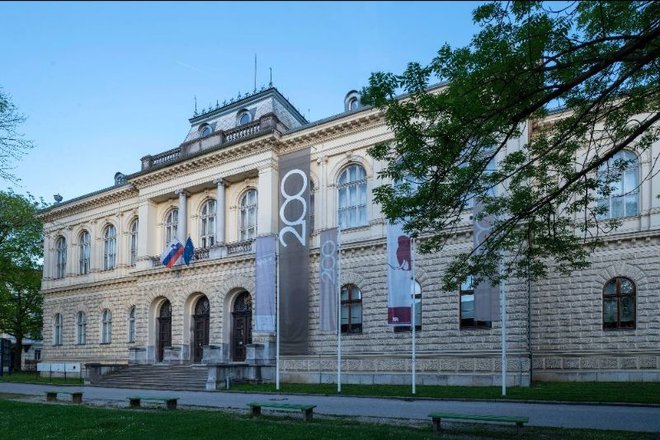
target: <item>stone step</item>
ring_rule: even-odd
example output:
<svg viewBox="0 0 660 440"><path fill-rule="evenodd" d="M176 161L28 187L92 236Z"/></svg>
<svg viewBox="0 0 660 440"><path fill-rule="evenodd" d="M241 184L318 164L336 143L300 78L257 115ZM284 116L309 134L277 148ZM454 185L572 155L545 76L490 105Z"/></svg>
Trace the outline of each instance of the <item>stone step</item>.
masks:
<svg viewBox="0 0 660 440"><path fill-rule="evenodd" d="M150 365L144 366L130 366L104 376L96 385L102 387L133 388L143 388L177 390L204 390L206 385L207 375L207 371L206 367L185 365Z"/></svg>

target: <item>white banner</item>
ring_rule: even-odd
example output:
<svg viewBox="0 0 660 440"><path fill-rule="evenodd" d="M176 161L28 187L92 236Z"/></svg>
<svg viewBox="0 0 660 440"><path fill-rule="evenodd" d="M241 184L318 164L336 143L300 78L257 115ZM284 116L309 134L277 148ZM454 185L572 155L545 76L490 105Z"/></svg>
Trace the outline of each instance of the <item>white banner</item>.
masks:
<svg viewBox="0 0 660 440"><path fill-rule="evenodd" d="M338 232L337 228L332 228L321 232L320 240L319 275L320 307L320 331L329 332L337 332L337 306L338 284Z"/></svg>
<svg viewBox="0 0 660 440"><path fill-rule="evenodd" d="M411 325L411 310L412 296L411 298L413 284L412 275L412 253L411 238L404 233L402 228L402 224L398 223L394 224L388 222L387 233L387 253L388 275L388 324L396 326L399 325Z"/></svg>

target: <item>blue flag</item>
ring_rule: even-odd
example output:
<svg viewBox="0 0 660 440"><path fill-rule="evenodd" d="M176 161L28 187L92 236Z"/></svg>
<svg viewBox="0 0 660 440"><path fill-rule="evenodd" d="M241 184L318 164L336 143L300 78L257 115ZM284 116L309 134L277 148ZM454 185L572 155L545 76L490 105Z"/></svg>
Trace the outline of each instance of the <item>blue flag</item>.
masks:
<svg viewBox="0 0 660 440"><path fill-rule="evenodd" d="M185 246L183 253L183 258L186 265L190 265L189 264L194 254L194 247L192 241L190 237L188 237Z"/></svg>

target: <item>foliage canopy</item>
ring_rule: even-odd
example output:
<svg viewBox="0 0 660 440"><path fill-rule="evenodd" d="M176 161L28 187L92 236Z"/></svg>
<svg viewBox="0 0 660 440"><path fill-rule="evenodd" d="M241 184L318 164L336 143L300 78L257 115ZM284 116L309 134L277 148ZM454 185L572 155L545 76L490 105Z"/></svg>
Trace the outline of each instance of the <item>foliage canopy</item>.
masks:
<svg viewBox="0 0 660 440"><path fill-rule="evenodd" d="M374 146L369 153L388 165L378 176L399 184L384 184L373 191L388 220L405 220L407 231L421 237L419 249L426 252L443 248L455 233L470 230L470 215L494 218L490 235L477 249L462 253L453 260L444 278L444 289L454 289L469 273L478 280L511 277L545 278L551 267L565 274L587 266L590 250L602 244L602 233L620 225L621 219L612 218L598 200L610 196L630 161L611 159L623 149L644 155L658 138L660 113L660 3L651 1L550 3L520 1L487 3L474 9L473 17L480 29L468 47L453 49L445 43L428 66L411 63L401 75L379 72L371 75L368 87L362 91L362 101L384 111L386 121L394 134L394 142ZM504 271L498 272L498 262L506 255Z"/></svg>

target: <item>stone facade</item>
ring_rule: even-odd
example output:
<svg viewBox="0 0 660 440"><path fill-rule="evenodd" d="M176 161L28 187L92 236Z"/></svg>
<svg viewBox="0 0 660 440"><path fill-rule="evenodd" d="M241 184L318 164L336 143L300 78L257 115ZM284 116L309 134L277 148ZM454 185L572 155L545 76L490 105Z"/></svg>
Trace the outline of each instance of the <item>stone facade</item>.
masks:
<svg viewBox="0 0 660 440"><path fill-rule="evenodd" d="M43 214L45 226L43 361L48 362L77 362L107 365L198 362L210 365L213 377L224 378L223 366L240 361L252 366L272 365L275 356L274 335L253 331L242 358L237 360L234 333L236 303L241 294L255 294L254 242L241 240L242 197L250 190L257 190L256 236L277 233L278 156L312 146L311 175L314 191L310 268L309 355L281 358L282 381L323 383L336 381L336 336L319 331L319 288L318 283L319 231L337 225L338 177L348 165L359 164L366 172L366 224L342 232L341 283L358 286L362 294L362 333L342 335L342 376L345 383L411 383L411 331L396 332L387 323L386 222L371 196L381 165L365 153L370 146L393 138L379 112L365 107L310 124L274 89L270 89L192 118L190 132L179 148L142 160L142 169L112 188L55 205ZM640 215L626 219L621 229L607 237L607 246L591 255L593 266L568 278L557 274L529 286L526 280L512 280L507 287L507 383L524 386L532 380L660 380L660 262L660 177L654 175L640 185ZM416 332L416 371L418 384L451 385L495 385L500 383L500 322L481 330L460 328L460 293L440 290L442 274L452 256L473 246L469 218L442 253L417 256L416 278L422 290L421 329ZM166 245L166 215L174 209L185 214L177 232L182 242L189 235L197 245L203 231L201 210L207 200L216 200L215 245L198 253L190 266L163 267L159 257ZM603 287L616 276L631 279L636 287L635 328L610 330L603 329ZM209 301L208 332L201 359L195 359L196 307L204 297ZM171 307L171 340L159 351L159 315L168 300ZM104 234L110 224L116 229L116 265L104 271L105 245ZM88 231L92 239L89 273L81 274L81 231ZM252 112L252 124L260 130L239 135L237 116L244 109ZM653 159L660 155L660 145L656 144L640 158L640 174L647 175ZM58 239L65 239L67 252L63 276L58 271ZM213 125L213 132L237 133L231 140L214 133L198 141L202 124ZM104 341L104 311L111 311L111 341ZM139 220L134 262L131 258L132 223ZM80 339L79 313L86 317L85 338ZM61 344L55 345L57 331L61 332Z"/></svg>

